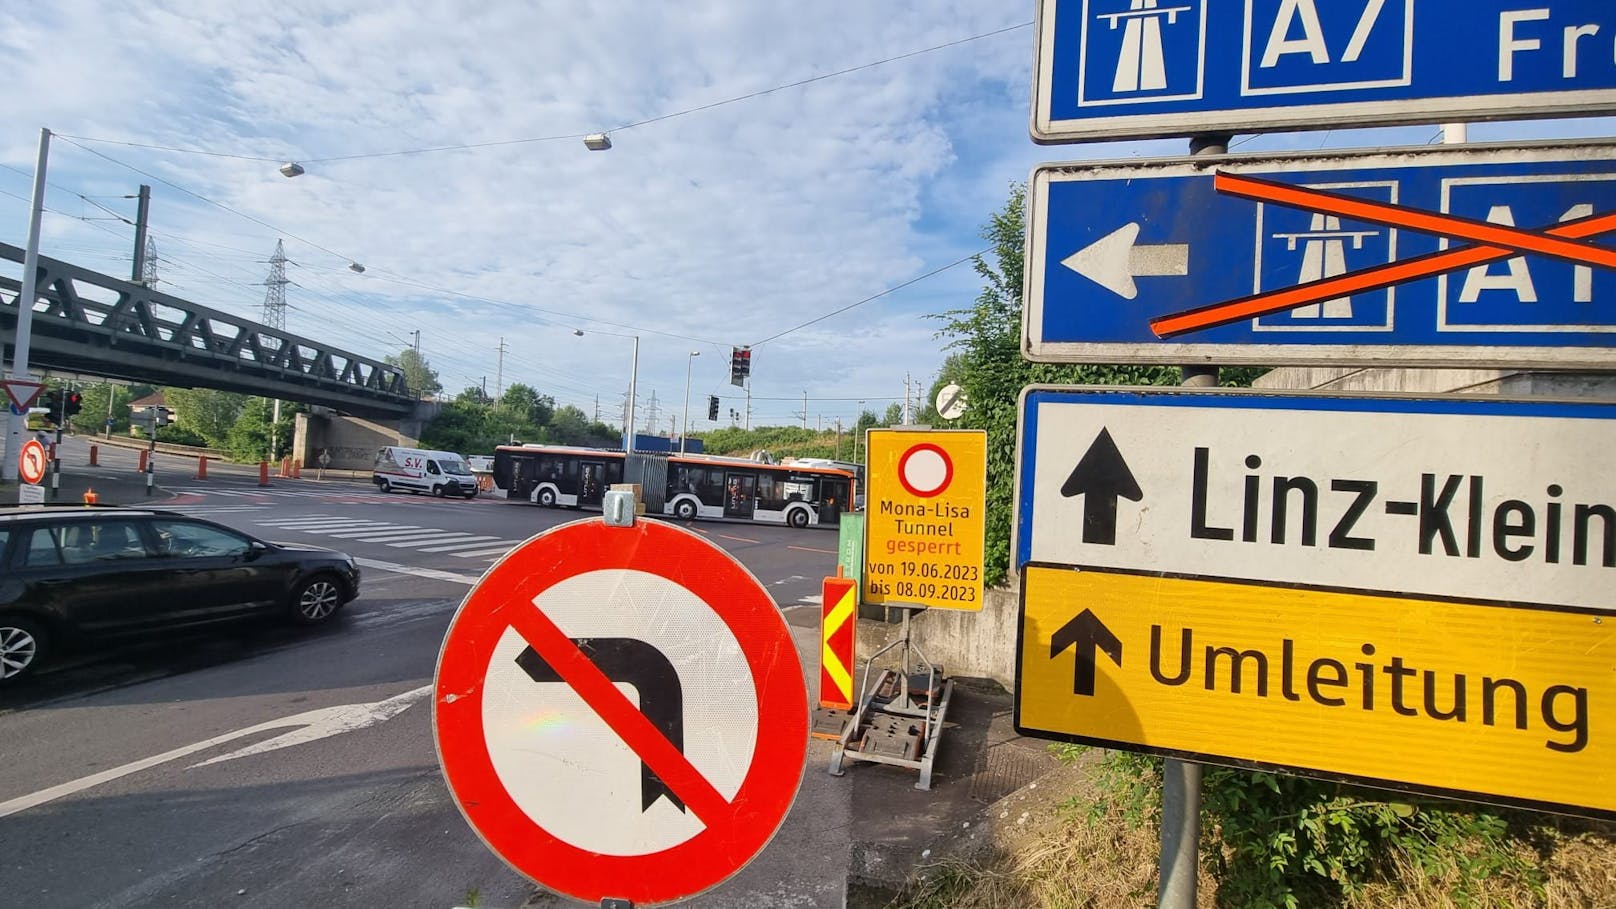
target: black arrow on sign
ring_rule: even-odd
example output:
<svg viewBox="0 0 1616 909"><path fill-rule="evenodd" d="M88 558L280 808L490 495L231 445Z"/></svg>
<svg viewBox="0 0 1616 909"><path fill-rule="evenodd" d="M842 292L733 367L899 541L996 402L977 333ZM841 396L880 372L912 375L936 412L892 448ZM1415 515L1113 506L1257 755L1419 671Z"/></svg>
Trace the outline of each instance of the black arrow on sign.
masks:
<svg viewBox="0 0 1616 909"><path fill-rule="evenodd" d="M1122 643L1090 610L1086 610L1060 628L1051 638L1050 657L1053 659L1069 647L1074 648L1075 660L1073 679L1073 691L1075 695L1090 696L1094 694L1096 678L1096 651L1104 651L1120 669L1122 662Z"/></svg>
<svg viewBox="0 0 1616 909"><path fill-rule="evenodd" d="M661 651L644 641L625 638L586 638L572 640L582 653L592 661L610 681L630 684L638 691L640 711L667 739L676 749L683 753L682 690L676 670ZM666 797L679 811L685 811L685 805L648 766L641 762L642 814L660 797ZM527 646L515 661L534 682L563 682L562 678L533 647Z"/></svg>
<svg viewBox="0 0 1616 909"><path fill-rule="evenodd" d="M1114 546L1116 540L1118 501L1120 497L1136 502L1142 499L1143 493L1107 429L1103 428L1060 489L1061 495L1067 497L1084 496L1082 542Z"/></svg>

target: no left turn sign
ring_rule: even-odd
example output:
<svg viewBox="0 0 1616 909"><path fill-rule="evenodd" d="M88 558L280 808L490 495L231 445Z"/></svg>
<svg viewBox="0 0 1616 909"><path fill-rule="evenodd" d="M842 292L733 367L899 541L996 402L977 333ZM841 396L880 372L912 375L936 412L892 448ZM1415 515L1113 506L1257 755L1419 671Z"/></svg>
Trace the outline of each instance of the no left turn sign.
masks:
<svg viewBox="0 0 1616 909"><path fill-rule="evenodd" d="M507 863L550 889L591 903L616 897L651 906L693 896L722 882L754 858L773 837L795 798L805 765L809 718L807 689L789 629L771 598L755 578L727 553L687 530L649 520L613 528L594 518L541 533L496 564L467 596L450 626L439 658L434 699L434 727L441 765L456 802L476 833Z"/></svg>
<svg viewBox="0 0 1616 909"><path fill-rule="evenodd" d="M19 476L26 484L39 484L43 479L46 473L48 461L48 454L44 446L36 439L29 439L20 447L19 460Z"/></svg>

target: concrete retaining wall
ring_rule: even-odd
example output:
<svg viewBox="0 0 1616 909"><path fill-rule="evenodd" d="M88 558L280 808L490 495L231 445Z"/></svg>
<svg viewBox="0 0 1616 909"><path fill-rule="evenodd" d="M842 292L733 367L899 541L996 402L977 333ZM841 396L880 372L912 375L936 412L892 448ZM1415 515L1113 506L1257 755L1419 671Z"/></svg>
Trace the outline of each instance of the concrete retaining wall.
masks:
<svg viewBox="0 0 1616 909"><path fill-rule="evenodd" d="M988 678L1013 691L1015 674L1015 650L1019 602L1019 588L987 591L983 608L980 612L939 609L926 610L913 617L911 638L931 662L941 665L948 676ZM857 623L858 672L862 672L862 661L883 646L901 637L901 624L864 619ZM897 666L901 658L895 648L878 660L877 667Z"/></svg>

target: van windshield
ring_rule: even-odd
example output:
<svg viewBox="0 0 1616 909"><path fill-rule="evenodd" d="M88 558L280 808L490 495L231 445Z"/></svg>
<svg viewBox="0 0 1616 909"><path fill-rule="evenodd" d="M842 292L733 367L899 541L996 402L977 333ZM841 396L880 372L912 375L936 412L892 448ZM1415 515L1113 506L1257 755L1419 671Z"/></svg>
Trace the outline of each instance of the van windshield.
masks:
<svg viewBox="0 0 1616 909"><path fill-rule="evenodd" d="M440 459L439 462L445 474L468 476L472 474L464 461L444 459Z"/></svg>

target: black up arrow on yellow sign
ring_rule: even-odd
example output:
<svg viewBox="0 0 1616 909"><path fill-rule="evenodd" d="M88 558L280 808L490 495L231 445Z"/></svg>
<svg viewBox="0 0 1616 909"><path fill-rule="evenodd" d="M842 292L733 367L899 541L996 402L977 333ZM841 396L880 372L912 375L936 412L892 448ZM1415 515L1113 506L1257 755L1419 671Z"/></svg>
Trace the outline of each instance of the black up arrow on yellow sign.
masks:
<svg viewBox="0 0 1616 909"><path fill-rule="evenodd" d="M1394 597L1033 564L1023 570L1015 727L1025 735L1390 786L1407 790L1616 818L1616 621L1609 612Z"/></svg>

